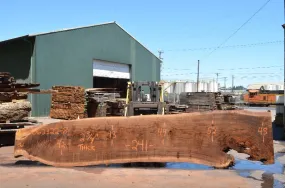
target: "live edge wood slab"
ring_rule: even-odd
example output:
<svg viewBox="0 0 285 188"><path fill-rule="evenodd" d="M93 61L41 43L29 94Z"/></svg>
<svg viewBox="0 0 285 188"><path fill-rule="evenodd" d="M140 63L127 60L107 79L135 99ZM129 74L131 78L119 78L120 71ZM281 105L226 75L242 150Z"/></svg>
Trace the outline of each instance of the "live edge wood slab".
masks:
<svg viewBox="0 0 285 188"><path fill-rule="evenodd" d="M141 162L189 162L208 165L218 168L226 168L234 163L234 157L226 153L230 149L250 155L249 160L259 160L266 164L270 164L274 163L273 143L271 121L271 116L270 112L254 112L238 110L236 111L219 111L199 113L193 113L173 115L149 115L145 116L94 118L65 121L29 128L21 129L17 131L16 136L14 153L15 157L24 156L32 160L39 161L48 165L68 167L118 163Z"/></svg>

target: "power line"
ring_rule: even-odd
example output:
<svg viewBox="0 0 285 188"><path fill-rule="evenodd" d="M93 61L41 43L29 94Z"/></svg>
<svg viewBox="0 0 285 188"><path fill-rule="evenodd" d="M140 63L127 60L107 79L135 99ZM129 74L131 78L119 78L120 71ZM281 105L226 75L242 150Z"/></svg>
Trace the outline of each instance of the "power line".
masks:
<svg viewBox="0 0 285 188"><path fill-rule="evenodd" d="M275 68L284 67L282 66L268 66L266 67L259 67L245 68L240 67L240 68L225 69L217 69L220 70L235 70L240 69L238 70L247 69L264 69L265 68L266 69L271 68Z"/></svg>
<svg viewBox="0 0 285 188"><path fill-rule="evenodd" d="M262 9L266 7L266 5L272 0L267 0L252 16L248 19L235 31L227 38L216 48L209 53L206 57L206 58L208 57L222 46L235 35L248 23L249 23L252 18L256 16L254 15L257 15Z"/></svg>
<svg viewBox="0 0 285 188"><path fill-rule="evenodd" d="M274 41L262 42L257 43L245 44L229 45L227 46L219 47L220 49L231 48L239 48L250 47L261 46L271 44L283 44L284 41L280 40L278 40ZM217 47L202 47L200 48L193 48L177 49L170 49L165 51L169 51L167 52L175 51L204 51L219 48Z"/></svg>
<svg viewBox="0 0 285 188"><path fill-rule="evenodd" d="M162 76L170 76L175 75L177 76L182 75L180 76L187 75L197 75L197 73L168 73L166 74L162 74ZM237 74L245 74L250 75L254 74L261 75L278 75L278 72L274 72L276 73L234 73ZM199 74L208 75L212 75L216 73L201 73ZM281 72L279 72L279 74L284 74Z"/></svg>
<svg viewBox="0 0 285 188"><path fill-rule="evenodd" d="M262 69L275 68L284 67L282 66L263 66L261 67L242 67L227 69L216 69L219 70L235 70L250 69ZM186 69L188 68L183 69L169 68L162 68L165 70L178 71L176 70L181 71L188 70L186 71L190 70L194 70L192 69Z"/></svg>

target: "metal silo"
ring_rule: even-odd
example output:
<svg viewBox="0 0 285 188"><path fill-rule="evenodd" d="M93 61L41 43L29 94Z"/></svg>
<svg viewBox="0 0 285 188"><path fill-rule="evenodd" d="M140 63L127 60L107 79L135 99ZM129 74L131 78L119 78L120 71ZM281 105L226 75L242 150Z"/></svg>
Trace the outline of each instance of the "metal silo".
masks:
<svg viewBox="0 0 285 188"><path fill-rule="evenodd" d="M276 84L276 90L284 90L284 86L281 84Z"/></svg>
<svg viewBox="0 0 285 188"><path fill-rule="evenodd" d="M185 85L185 92L193 92L193 83L191 82L186 82Z"/></svg>
<svg viewBox="0 0 285 188"><path fill-rule="evenodd" d="M214 85L214 91L212 92L218 92L218 84L215 80Z"/></svg>
<svg viewBox="0 0 285 188"><path fill-rule="evenodd" d="M204 80L201 84L202 86L201 91L205 91L206 92L208 88L206 87L208 87L206 82Z"/></svg>
<svg viewBox="0 0 285 188"><path fill-rule="evenodd" d="M198 90L198 92L200 92L204 89L203 86L202 82L199 82L199 84L197 84Z"/></svg>
<svg viewBox="0 0 285 188"><path fill-rule="evenodd" d="M215 85L214 87L215 82L214 81L210 81L208 84L208 91L211 92L215 92Z"/></svg>
<svg viewBox="0 0 285 188"><path fill-rule="evenodd" d="M174 93L179 94L180 94L180 93L185 91L185 82L182 82L180 81L175 83Z"/></svg>
<svg viewBox="0 0 285 188"><path fill-rule="evenodd" d="M170 85L172 83L169 82L165 82L163 86L164 90L168 93L171 93L171 91L170 88L171 90Z"/></svg>
<svg viewBox="0 0 285 188"><path fill-rule="evenodd" d="M284 85L282 84L280 84L280 90L284 90Z"/></svg>
<svg viewBox="0 0 285 188"><path fill-rule="evenodd" d="M192 89L193 91L191 92L197 92L197 83L195 82L191 82L192 84Z"/></svg>

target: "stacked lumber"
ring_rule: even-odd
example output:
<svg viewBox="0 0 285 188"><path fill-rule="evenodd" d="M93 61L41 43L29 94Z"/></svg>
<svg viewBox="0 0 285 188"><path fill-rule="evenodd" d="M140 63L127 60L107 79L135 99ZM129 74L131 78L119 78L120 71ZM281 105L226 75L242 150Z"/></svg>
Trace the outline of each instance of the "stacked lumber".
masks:
<svg viewBox="0 0 285 188"><path fill-rule="evenodd" d="M10 73L6 72L0 72L0 123L24 121L28 117L31 110L31 104L28 100L27 102L28 94L28 90L31 88L39 86L39 84L25 83L17 83L15 79Z"/></svg>
<svg viewBox="0 0 285 188"><path fill-rule="evenodd" d="M106 101L108 107L107 110L107 116L123 116L124 114L124 110L126 103L126 99L124 98L115 98L117 99L113 100Z"/></svg>
<svg viewBox="0 0 285 188"><path fill-rule="evenodd" d="M123 114L125 103L125 99L121 99L120 97L120 93L118 92L116 88L92 88L86 90L87 111L88 117L96 117L117 116L122 116Z"/></svg>
<svg viewBox="0 0 285 188"><path fill-rule="evenodd" d="M183 105L187 105L188 107L186 111L187 112L206 111L216 110L217 108L215 93L197 92L182 92L179 97L180 99L180 104Z"/></svg>
<svg viewBox="0 0 285 188"><path fill-rule="evenodd" d="M18 92L14 91L16 92L0 92L0 101L3 102L11 102L13 100L20 100L27 99L28 97L28 93L26 92Z"/></svg>
<svg viewBox="0 0 285 188"><path fill-rule="evenodd" d="M17 101L1 103L0 106L0 122L7 122L7 121L11 122L24 120L28 117L31 110L31 104L29 101L21 100L17 100Z"/></svg>
<svg viewBox="0 0 285 188"><path fill-rule="evenodd" d="M77 86L53 86L52 89L57 91L56 93L52 93L52 102L51 106L50 115L51 118L59 119L72 120L70 119L84 118L85 108L85 92L83 87Z"/></svg>
<svg viewBox="0 0 285 188"><path fill-rule="evenodd" d="M15 77L12 77L10 73L6 72L0 72L0 83L1 85L5 84L9 84L14 83L16 82L14 78Z"/></svg>

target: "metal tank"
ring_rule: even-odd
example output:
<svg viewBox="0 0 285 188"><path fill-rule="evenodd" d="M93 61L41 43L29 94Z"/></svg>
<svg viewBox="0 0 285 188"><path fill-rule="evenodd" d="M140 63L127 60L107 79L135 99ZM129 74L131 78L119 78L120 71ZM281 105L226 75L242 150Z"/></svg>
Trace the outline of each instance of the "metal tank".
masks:
<svg viewBox="0 0 285 188"><path fill-rule="evenodd" d="M174 83L173 86L173 93L180 94L180 93L185 91L185 82L179 82L181 81Z"/></svg>
<svg viewBox="0 0 285 188"><path fill-rule="evenodd" d="M197 83L196 82L192 82L192 84L193 92L197 92Z"/></svg>
<svg viewBox="0 0 285 188"><path fill-rule="evenodd" d="M207 82L207 90L208 92L212 92L213 88L213 82L211 80L208 84Z"/></svg>
<svg viewBox="0 0 285 188"><path fill-rule="evenodd" d="M204 86L203 82L199 82L198 91L199 92L203 91L204 90Z"/></svg>
<svg viewBox="0 0 285 188"><path fill-rule="evenodd" d="M169 82L165 82L163 86L164 90L168 93L171 93L171 86L170 88L171 83Z"/></svg>
<svg viewBox="0 0 285 188"><path fill-rule="evenodd" d="M275 89L274 84L268 84L266 85L265 86L265 90L276 90L276 87Z"/></svg>
<svg viewBox="0 0 285 188"><path fill-rule="evenodd" d="M185 85L185 90L184 88L185 92L193 92L194 91L193 86L193 82L186 82Z"/></svg>
<svg viewBox="0 0 285 188"><path fill-rule="evenodd" d="M206 92L208 91L208 86L207 82L203 81L205 82L201 82L203 83L203 91Z"/></svg>
<svg viewBox="0 0 285 188"><path fill-rule="evenodd" d="M284 85L282 84L276 84L276 90L284 90Z"/></svg>
<svg viewBox="0 0 285 188"><path fill-rule="evenodd" d="M218 84L217 82L214 82L214 91L212 92L218 92L219 91Z"/></svg>

